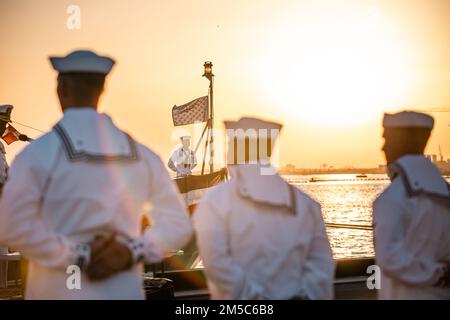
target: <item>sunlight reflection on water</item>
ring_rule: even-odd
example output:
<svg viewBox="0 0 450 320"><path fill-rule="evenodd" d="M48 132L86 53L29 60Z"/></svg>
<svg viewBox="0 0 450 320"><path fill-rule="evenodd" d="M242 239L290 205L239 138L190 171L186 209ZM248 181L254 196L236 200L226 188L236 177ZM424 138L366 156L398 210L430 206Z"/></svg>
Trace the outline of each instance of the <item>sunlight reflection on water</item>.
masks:
<svg viewBox="0 0 450 320"><path fill-rule="evenodd" d="M368 175L367 179L356 179L355 175L319 175L314 176L286 176L285 178L290 182L296 185L321 204L323 216L326 223L345 224L372 226L372 203L379 194L388 186L389 182L386 175ZM327 232L329 236L335 259L338 258L370 257L374 255L373 243L371 230L361 230L327 227Z"/></svg>
<svg viewBox="0 0 450 320"><path fill-rule="evenodd" d="M372 225L372 203L381 192L389 185L390 181L386 175L380 174L367 175L366 179L359 179L354 175L340 174L338 175L317 175L313 176L301 175L288 175L283 177L289 182L297 186L321 204L323 216L326 223L361 225ZM373 234L371 230L361 230L327 227L327 231L333 251L333 255L335 259L364 257L374 257L373 239L372 238ZM201 261L197 267L202 269L203 265ZM314 182L309 182L312 178ZM446 181L450 182L449 177Z"/></svg>

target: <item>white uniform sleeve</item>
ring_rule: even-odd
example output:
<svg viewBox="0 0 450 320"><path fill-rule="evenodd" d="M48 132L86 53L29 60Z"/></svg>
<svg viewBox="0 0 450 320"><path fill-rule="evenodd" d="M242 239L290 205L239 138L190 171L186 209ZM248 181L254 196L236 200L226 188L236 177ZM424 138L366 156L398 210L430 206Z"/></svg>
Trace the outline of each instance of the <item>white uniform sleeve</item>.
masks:
<svg viewBox="0 0 450 320"><path fill-rule="evenodd" d="M4 155L2 154L0 154L0 185L2 185L6 182L7 176L8 166Z"/></svg>
<svg viewBox="0 0 450 320"><path fill-rule="evenodd" d="M43 266L51 268L65 268L69 265L75 263L74 252L76 245L71 243L64 237L55 233L43 216L41 211L41 203L45 186L48 177L48 173L26 150L18 155L9 172L8 181L5 185L0 203L0 244L19 251L26 257Z"/></svg>
<svg viewBox="0 0 450 320"><path fill-rule="evenodd" d="M219 291L221 296L227 299L264 299L264 290L262 285L255 279L250 279L241 267L234 263L233 259L229 253L227 229L227 224L224 218L226 215L221 207L214 204L208 199L204 197L198 206L194 215L194 227L196 231L197 241L201 258L205 267L205 271L209 281L213 284L215 290Z"/></svg>
<svg viewBox="0 0 450 320"><path fill-rule="evenodd" d="M321 211L320 205L314 204L315 205L311 208L314 219L314 226L315 226L310 248L304 267L302 290L310 299L333 299L334 293L334 288L333 284L335 273L335 264L332 256L332 252L326 231Z"/></svg>
<svg viewBox="0 0 450 320"><path fill-rule="evenodd" d="M7 177L8 166L5 155L3 152L3 145L0 146L0 196L1 194L1 188L6 181Z"/></svg>
<svg viewBox="0 0 450 320"><path fill-rule="evenodd" d="M140 243L144 248L144 258L146 263L154 263L162 260L169 250L176 250L181 248L189 241L192 236L192 227L190 218L173 181L171 180L160 159L156 157L149 160L150 171L150 193L149 197L152 207L150 214L151 223L151 227L146 230L144 234L140 239Z"/></svg>
<svg viewBox="0 0 450 320"><path fill-rule="evenodd" d="M168 162L168 166L172 171L177 172L177 169L175 164L176 158L176 151L175 151L170 158Z"/></svg>
<svg viewBox="0 0 450 320"><path fill-rule="evenodd" d="M410 252L403 241L404 232L402 218L404 209L399 203L387 198L375 200L373 211L374 214L376 263L388 276L409 285L418 285L433 286L444 273L444 264L438 262L425 259Z"/></svg>
<svg viewBox="0 0 450 320"><path fill-rule="evenodd" d="M197 162L197 158L195 153L193 151L192 154L192 159L191 168L189 169L194 169L196 167L198 163Z"/></svg>

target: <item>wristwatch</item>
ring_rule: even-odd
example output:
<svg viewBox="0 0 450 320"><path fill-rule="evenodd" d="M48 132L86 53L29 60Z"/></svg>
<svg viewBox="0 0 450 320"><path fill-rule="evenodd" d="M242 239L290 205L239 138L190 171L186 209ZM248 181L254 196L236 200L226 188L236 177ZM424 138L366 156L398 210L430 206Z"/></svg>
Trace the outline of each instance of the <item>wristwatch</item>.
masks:
<svg viewBox="0 0 450 320"><path fill-rule="evenodd" d="M90 262L91 254L91 250L89 245L84 243L77 243L73 249L74 252L73 252L75 263L81 270L85 270L89 264Z"/></svg>
<svg viewBox="0 0 450 320"><path fill-rule="evenodd" d="M440 270L441 274L440 278L438 280L435 284L434 286L437 287L447 287L450 285L449 280L449 270L447 265L444 265Z"/></svg>
<svg viewBox="0 0 450 320"><path fill-rule="evenodd" d="M117 240L121 242L125 245L127 246L131 253L132 257L132 264L143 262L145 258L145 244L144 240L140 237L139 237L135 239L124 239L119 237Z"/></svg>

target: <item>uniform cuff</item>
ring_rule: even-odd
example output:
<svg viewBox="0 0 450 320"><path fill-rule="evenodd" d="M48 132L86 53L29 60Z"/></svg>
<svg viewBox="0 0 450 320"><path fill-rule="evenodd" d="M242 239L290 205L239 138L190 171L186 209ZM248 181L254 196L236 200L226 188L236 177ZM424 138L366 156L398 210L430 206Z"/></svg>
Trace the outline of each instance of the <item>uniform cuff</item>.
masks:
<svg viewBox="0 0 450 320"><path fill-rule="evenodd" d="M72 255L74 263L75 265L79 266L81 270L85 270L89 264L90 263L91 253L91 249L89 245L84 243L77 243L72 249Z"/></svg>
<svg viewBox="0 0 450 320"><path fill-rule="evenodd" d="M126 244L130 251L132 255L133 264L143 262L145 259L145 243L143 238L140 237L133 240L127 242Z"/></svg>
<svg viewBox="0 0 450 320"><path fill-rule="evenodd" d="M439 268L437 272L438 276L437 275L438 279L435 283L434 286L437 287L443 287L448 286L447 279L449 271L448 267L444 264Z"/></svg>

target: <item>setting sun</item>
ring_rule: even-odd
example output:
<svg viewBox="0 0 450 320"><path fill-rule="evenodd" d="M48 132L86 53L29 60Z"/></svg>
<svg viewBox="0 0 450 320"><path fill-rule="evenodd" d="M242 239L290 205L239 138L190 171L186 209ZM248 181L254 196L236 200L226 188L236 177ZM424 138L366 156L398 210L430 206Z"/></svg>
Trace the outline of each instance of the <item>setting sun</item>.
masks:
<svg viewBox="0 0 450 320"><path fill-rule="evenodd" d="M209 60L214 63L215 83L215 128L223 129L222 121L248 115L272 118L284 124L280 142L280 165L291 163L314 168L324 162L339 166L378 166L385 159L380 151L381 139L380 125L382 114L407 108L422 109L450 106L448 84L450 80L449 1L437 0L428 5L426 1L349 0L343 1L319 0L311 1L285 0L282 5L276 0L236 1L201 1L132 1L130 5L123 1L79 1L82 19L79 31L66 28L67 8L72 2L45 0L41 6L31 1L0 1L0 35L9 48L0 52L0 101L15 105L14 116L19 122L47 132L61 115L55 91L56 76L47 59L50 54L63 55L77 48L89 48L116 58L117 65L108 79L100 110L111 115L119 126L132 132L140 140L166 158L177 145L170 111L172 106L207 94L207 83L202 75L202 64ZM450 130L448 113L435 113L436 125L428 152L437 155L440 146L445 157L450 156L450 145L445 142ZM8 147L7 156L11 162L24 144L13 144ZM42 133L20 126L22 132L35 138ZM218 149L216 159L222 157Z"/></svg>
<svg viewBox="0 0 450 320"><path fill-rule="evenodd" d="M157 300L144 308L155 318L245 316L249 318L279 319L299 315L308 300L347 300L450 299L450 0L0 0L0 281L0 300ZM316 308L339 314L339 306L320 308Z"/></svg>
<svg viewBox="0 0 450 320"><path fill-rule="evenodd" d="M409 94L415 78L413 47L401 38L389 17L385 17L381 8L377 6L340 7L337 3L333 5L328 4L329 14L318 15L313 12L324 8L316 6L304 8L297 20L284 23L270 32L264 45L266 48L255 62L255 70L260 70L258 77L265 87L267 96L282 107L281 111L302 121L322 127L346 127L367 122L380 117L383 111L401 104L403 98Z"/></svg>

